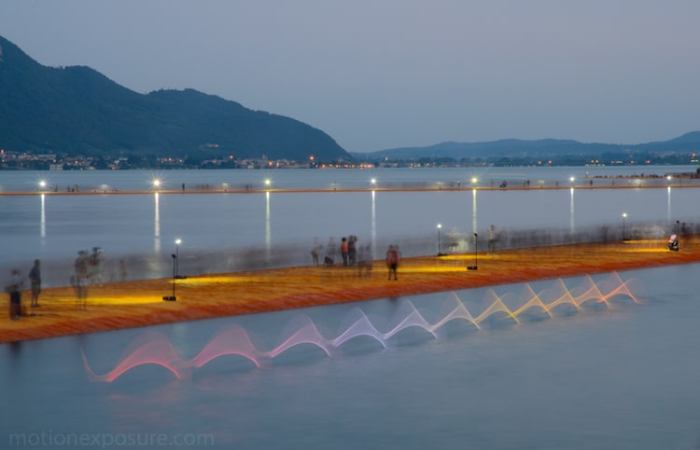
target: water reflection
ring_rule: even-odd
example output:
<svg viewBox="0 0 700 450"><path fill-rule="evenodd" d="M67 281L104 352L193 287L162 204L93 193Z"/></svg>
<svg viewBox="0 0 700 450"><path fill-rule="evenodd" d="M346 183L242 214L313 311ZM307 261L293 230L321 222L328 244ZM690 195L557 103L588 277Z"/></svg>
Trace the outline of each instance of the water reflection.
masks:
<svg viewBox="0 0 700 450"><path fill-rule="evenodd" d="M341 348L350 345L358 337L371 338L380 345L375 347L386 349L406 335L405 330L422 329L436 339L445 336L449 327L457 324L471 331L490 329L505 324L512 325L570 316L577 313L601 311L647 302L629 290L633 279L625 281L615 272L597 280L589 276L568 280L569 284L578 283L571 288L564 279L557 279L545 290L537 292L529 282L523 285L519 295L508 294L500 295L492 289L486 290L482 301L476 301L468 295L473 291L452 292L445 294L436 294L432 305L438 313L420 310L412 300L405 298L397 299L389 317L383 318L357 307L349 311L341 321L341 328L335 336L320 334L319 327L324 328L324 323L302 313L291 320L282 330L275 346L263 345L251 331L235 322L218 331L192 358L183 358L171 338L161 331L149 330L134 340L113 367L102 375L92 370L87 358L84 360L87 373L92 381L112 382L134 369L146 365L156 365L166 369L179 380L192 379L193 372L224 356L234 355L249 360L248 368L271 367L274 359L300 345L314 345L328 357L342 356Z"/></svg>
<svg viewBox="0 0 700 450"><path fill-rule="evenodd" d="M672 202L671 198L672 188L669 186L667 189L667 219L669 223L671 222L672 218Z"/></svg>
<svg viewBox="0 0 700 450"><path fill-rule="evenodd" d="M372 190L371 193L371 251L371 255L368 256L373 260L376 253L375 245L376 241L376 232L377 234L376 225L376 191Z"/></svg>
<svg viewBox="0 0 700 450"><path fill-rule="evenodd" d="M269 191L265 193L266 203L266 209L265 232L265 240L266 258L266 262L269 262L270 258L272 241L271 243L271 218L270 197L270 193Z"/></svg>
<svg viewBox="0 0 700 450"><path fill-rule="evenodd" d="M473 190L472 191L472 231L473 233L477 233L478 228L477 219L477 190L475 189Z"/></svg>
<svg viewBox="0 0 700 450"><path fill-rule="evenodd" d="M575 189L573 187L571 188L570 189L570 229L571 233L575 233L575 220L574 197L574 193Z"/></svg>
<svg viewBox="0 0 700 450"><path fill-rule="evenodd" d="M154 195L154 253L160 253L160 230L159 197L159 193L156 192Z"/></svg>
<svg viewBox="0 0 700 450"><path fill-rule="evenodd" d="M45 202L45 194L41 193L41 204L40 227L40 233L42 240L42 244L46 244L44 240L42 239L46 237L46 223Z"/></svg>

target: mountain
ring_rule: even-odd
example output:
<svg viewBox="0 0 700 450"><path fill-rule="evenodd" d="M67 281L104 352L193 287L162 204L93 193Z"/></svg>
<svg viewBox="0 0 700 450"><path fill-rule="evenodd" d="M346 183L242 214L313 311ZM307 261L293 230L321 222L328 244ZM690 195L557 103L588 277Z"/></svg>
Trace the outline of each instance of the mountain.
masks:
<svg viewBox="0 0 700 450"><path fill-rule="evenodd" d="M189 89L183 91L162 90L142 95L121 86L89 67L77 66L61 68L46 67L36 62L10 41L0 37L0 148L6 150L93 156L129 154L182 157L216 158L234 155L237 159L256 158L306 160L312 155L318 160L352 159L350 155L324 132L291 118L248 109L238 103Z"/></svg>
<svg viewBox="0 0 700 450"><path fill-rule="evenodd" d="M391 159L416 160L422 158L453 158L457 160L464 158L496 158L500 157L517 158L525 157L536 158L547 158L571 155L597 157L601 155L627 154L631 152L663 153L668 152L700 152L700 132L692 132L668 141L629 145L594 143L583 143L572 140L565 140L547 139L530 141L526 140L510 139L487 142L469 143L447 142L425 147L408 147L388 149L370 153L352 155L357 158L362 159L378 160L387 158Z"/></svg>

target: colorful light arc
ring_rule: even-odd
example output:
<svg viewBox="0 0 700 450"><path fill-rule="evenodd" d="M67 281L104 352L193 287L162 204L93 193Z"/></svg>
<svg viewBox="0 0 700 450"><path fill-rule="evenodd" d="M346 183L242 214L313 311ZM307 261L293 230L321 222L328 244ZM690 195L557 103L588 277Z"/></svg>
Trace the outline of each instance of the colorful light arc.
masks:
<svg viewBox="0 0 700 450"><path fill-rule="evenodd" d="M336 338L324 337L314 322L307 316L301 316L294 321L291 334L277 346L269 350L261 350L254 345L249 332L244 328L236 324L220 332L192 359L182 359L167 336L158 332L147 332L133 342L113 369L102 375L93 372L83 352L84 366L93 381L112 382L127 372L139 366L151 364L159 365L169 370L179 379L188 379L193 371L220 357L228 355L237 355L250 359L258 368L293 347L303 344L311 344L321 348L330 358L345 342L360 336L367 336L377 340L385 349L393 336L408 328L419 327L438 338L439 330L451 321L461 320L481 331L483 322L504 317L520 325L522 318L536 313L549 318L555 317L556 308L566 308L569 316L571 311L579 311L588 303L603 305L608 309L614 306L611 300L616 297L626 298L635 304L643 304L628 288L629 282L625 282L614 272L608 279L596 284L590 276L586 277L581 285L570 290L561 279L556 280L552 288L537 294L529 284L525 284L520 297L511 302L521 306L512 308L492 290L488 290L483 303L488 305L475 317L455 292L449 293L442 305L440 319L433 323L429 322L410 300L403 301L396 312L391 326L386 332L379 331L361 308L356 308L348 314L345 323L349 323Z"/></svg>

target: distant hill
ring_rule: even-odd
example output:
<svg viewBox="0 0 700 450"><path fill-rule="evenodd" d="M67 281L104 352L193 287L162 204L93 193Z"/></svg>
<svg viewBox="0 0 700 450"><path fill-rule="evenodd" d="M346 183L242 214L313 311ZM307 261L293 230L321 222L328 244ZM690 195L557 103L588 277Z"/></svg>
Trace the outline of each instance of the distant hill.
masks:
<svg viewBox="0 0 700 450"><path fill-rule="evenodd" d="M9 41L0 36L0 148L13 151L29 151L45 153L65 152L70 155L84 155L88 156L130 154L162 156L213 158L234 155L237 159L258 158L305 160L312 154L316 160L352 159L350 155L324 132L291 118L248 109L238 103L189 89L183 91L161 90L144 95L124 88L91 68L81 66L58 68L42 66Z"/></svg>
<svg viewBox="0 0 700 450"><path fill-rule="evenodd" d="M510 139L487 142L469 143L447 142L425 147L409 147L389 149L370 153L354 154L355 158L377 160L387 158L391 159L416 160L422 158L453 158L457 160L464 158L490 158L503 157L516 158L520 157L543 158L570 155L588 156L595 157L607 154L619 154L633 152L653 152L657 153L672 152L700 152L700 132L692 132L668 141L627 145L596 143L583 143L572 140L545 139L541 140L526 140Z"/></svg>

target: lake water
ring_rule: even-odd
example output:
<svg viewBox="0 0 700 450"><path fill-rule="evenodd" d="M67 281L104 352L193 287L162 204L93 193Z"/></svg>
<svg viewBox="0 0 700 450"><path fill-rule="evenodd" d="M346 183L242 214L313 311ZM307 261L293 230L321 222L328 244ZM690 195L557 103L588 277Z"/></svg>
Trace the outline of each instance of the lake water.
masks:
<svg viewBox="0 0 700 450"><path fill-rule="evenodd" d="M185 441L193 448L353 448L577 449L695 449L700 443L700 360L694 356L700 338L697 272L699 264L584 278L576 278L429 295L185 323L0 346L0 382L4 384L0 431L3 448L31 447L36 448L172 448ZM516 314L517 322L503 311L479 318L479 314L500 300L512 310L536 296L550 309L535 308ZM80 438L89 439L90 445L68 445ZM598 296L582 302L592 287ZM463 311L478 319L470 323Z"/></svg>
<svg viewBox="0 0 700 450"><path fill-rule="evenodd" d="M437 253L437 223L442 225L440 238L448 251L471 251L473 232L485 239L491 224L500 232L535 230L557 233L580 234L606 226L619 235L624 226L631 232L637 226L651 227L645 233L657 239L676 231L676 221L694 224L697 213L697 189L677 186L654 189L585 189L585 182L577 188L547 190L381 191L300 193L279 191L252 193L184 194L151 193L132 195L42 195L0 196L0 208L7 213L0 216L0 234L11 241L0 255L0 271L28 267L35 258L42 259L47 286L67 285L77 251L102 247L109 279L120 278L120 261L126 261L129 278L163 277L171 273L171 254L177 250L184 273L212 273L278 265L310 264L309 252L315 240L324 245L332 238L337 244L342 236L357 235L361 245L371 244L375 258L391 243L400 245L405 256ZM640 173L639 168L602 168L465 169L329 170L277 170L177 171L157 174L165 186L178 187L182 182L193 188L211 186L227 179L230 186L260 183L263 177L271 177L275 188L364 188L374 176L379 186L417 186L454 185L478 175L481 185L507 178L511 183L544 180L546 185L570 183L568 176L590 177ZM41 178L66 186L80 186L81 191L98 189L101 184L125 190L147 189L151 172L91 172L3 172L0 176L0 189L29 190ZM693 167L644 167L646 174L693 172ZM664 178L616 180L642 186L651 183L670 183ZM175 239L182 239L176 250Z"/></svg>
<svg viewBox="0 0 700 450"><path fill-rule="evenodd" d="M632 449L694 449L700 447L700 364L695 348L700 339L697 264L655 269L462 291L330 306L0 345L0 382L4 385L0 415L0 448L315 448ZM46 260L45 275L53 285L65 284L77 250L103 246L109 262L127 258L132 278L167 275L175 238L184 240L179 247L184 272L195 273L242 268L254 254L272 263L305 263L313 241L354 234L380 252L386 243L399 241L406 253L425 254L435 251L436 223L443 223L443 239L485 232L490 224L513 233L523 228L557 230L572 234L607 224L617 230L624 224L631 233L638 224L655 224L659 239L674 229L676 221L697 222L697 189L676 187L659 189L395 192L169 194L65 196L0 196L0 230L5 244L0 259L3 269L29 267L36 256ZM273 182L316 188L325 183L367 183L364 172L280 171ZM136 189L144 173L61 174L60 185L89 186L86 176L122 190ZM375 171L380 182L392 184L446 182L455 172ZM224 172L164 173L176 189L182 182L207 185ZM539 180L552 172L500 171L492 180ZM19 186L17 173L0 173L0 186ZM556 168L557 174L545 182L566 182L568 169ZM541 301L535 307L513 313L530 299ZM230 176L253 177L250 171L231 171ZM36 180L46 174L22 174Z"/></svg>

